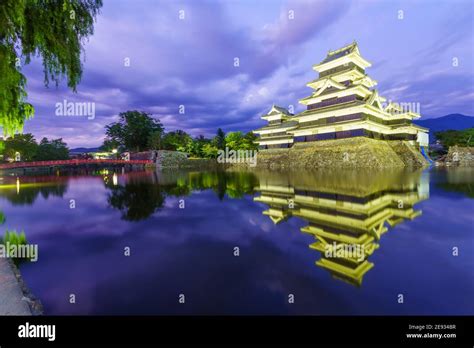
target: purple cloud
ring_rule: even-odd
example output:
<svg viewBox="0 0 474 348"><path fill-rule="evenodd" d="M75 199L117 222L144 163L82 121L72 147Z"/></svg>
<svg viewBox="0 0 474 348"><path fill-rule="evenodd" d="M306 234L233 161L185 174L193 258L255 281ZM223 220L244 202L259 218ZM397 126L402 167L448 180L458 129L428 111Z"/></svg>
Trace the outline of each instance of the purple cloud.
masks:
<svg viewBox="0 0 474 348"><path fill-rule="evenodd" d="M449 1L436 8L425 1L417 6L402 2L408 17L404 23L395 19L397 7L394 3L375 4L340 1L264 1L257 6L254 2L198 1L180 2L141 0L106 2L97 22L94 36L86 43L83 78L76 95L63 86L44 88L41 64L37 60L24 69L28 79L29 100L36 106L36 115L25 127L25 132L32 132L38 137L63 137L71 147L100 145L105 125L116 120L119 112L135 109L151 112L160 119L168 130L183 129L194 135L213 135L219 126L226 131L240 130L247 131L261 126L260 115L274 103L302 109L296 102L311 93L305 84L317 76L310 66L323 59L326 52L357 39L363 53L375 66L367 72L378 80L381 91L394 92L389 98L413 99L422 102L432 117L452 112L472 113L472 92L473 66L464 63L458 70L451 69L449 54L459 54L461 62L472 61L473 50L465 44L473 41L469 25L472 15L467 2L458 4L449 12L445 11ZM55 103L64 101L95 102L97 116L92 120L82 117L55 117ZM453 16L458 17L457 27L441 28L440 15L448 24ZM386 36L396 43L408 38L403 49L387 46ZM418 41L417 16L424 16L425 24ZM444 49L447 56L434 59L433 51ZM185 105L185 115L179 114L179 105ZM431 16L422 15L419 8L424 8ZM453 96L449 99L438 98L440 94ZM463 98L452 95L462 90ZM421 34L425 43L420 47ZM454 33L442 35L448 29ZM374 18L371 23L363 19Z"/></svg>

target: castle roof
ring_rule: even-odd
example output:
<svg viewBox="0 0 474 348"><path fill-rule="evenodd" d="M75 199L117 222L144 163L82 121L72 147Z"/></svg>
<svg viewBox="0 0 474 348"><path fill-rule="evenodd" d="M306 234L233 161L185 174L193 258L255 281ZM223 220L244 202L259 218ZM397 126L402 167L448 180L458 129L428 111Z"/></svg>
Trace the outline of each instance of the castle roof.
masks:
<svg viewBox="0 0 474 348"><path fill-rule="evenodd" d="M273 105L271 109L267 114L268 115L280 113L286 115L290 116L294 115L292 114L285 108L275 105Z"/></svg>
<svg viewBox="0 0 474 348"><path fill-rule="evenodd" d="M320 64L325 63L336 59L347 55L355 51L359 52L358 51L358 47L356 42L354 40L354 42L339 49L333 51L329 51L326 57Z"/></svg>

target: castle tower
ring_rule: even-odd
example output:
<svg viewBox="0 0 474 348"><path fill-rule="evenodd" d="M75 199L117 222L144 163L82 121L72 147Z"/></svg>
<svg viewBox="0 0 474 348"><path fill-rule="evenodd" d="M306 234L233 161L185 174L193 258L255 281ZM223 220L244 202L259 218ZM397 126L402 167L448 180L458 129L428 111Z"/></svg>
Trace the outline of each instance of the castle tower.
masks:
<svg viewBox="0 0 474 348"><path fill-rule="evenodd" d="M353 43L334 51L330 51L322 62L313 66L319 77L306 85L314 90L311 95L300 100L300 103L306 106L306 110L294 116L287 114L279 129L270 123L265 127L254 132L260 135L258 142L262 150L272 147L291 147L293 144L323 140L331 140L355 137L367 137L380 140L403 140L414 146L428 146L428 130L411 122L420 117L416 103L399 103L389 102L373 88L378 83L366 74L365 69L372 65L361 56L357 43ZM286 141L268 141L274 136L280 137ZM270 120L269 116L276 111L272 111L268 114L263 116L262 119Z"/></svg>
<svg viewBox="0 0 474 348"><path fill-rule="evenodd" d="M267 121L268 125L254 131L252 131L260 136L258 141L261 148L267 149L270 148L289 148L293 143L293 135L289 133L289 131L295 129L298 124L295 120L292 120L293 115L287 109L274 105L273 105L269 112L261 117L262 119Z"/></svg>

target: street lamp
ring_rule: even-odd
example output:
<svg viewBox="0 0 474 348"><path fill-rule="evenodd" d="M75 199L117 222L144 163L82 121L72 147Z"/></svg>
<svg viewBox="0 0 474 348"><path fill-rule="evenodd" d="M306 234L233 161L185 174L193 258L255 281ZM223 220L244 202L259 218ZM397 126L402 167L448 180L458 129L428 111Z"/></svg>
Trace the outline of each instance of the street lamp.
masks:
<svg viewBox="0 0 474 348"><path fill-rule="evenodd" d="M115 147L113 150L112 148L113 158L116 159L118 158L117 152L118 154L118 151Z"/></svg>

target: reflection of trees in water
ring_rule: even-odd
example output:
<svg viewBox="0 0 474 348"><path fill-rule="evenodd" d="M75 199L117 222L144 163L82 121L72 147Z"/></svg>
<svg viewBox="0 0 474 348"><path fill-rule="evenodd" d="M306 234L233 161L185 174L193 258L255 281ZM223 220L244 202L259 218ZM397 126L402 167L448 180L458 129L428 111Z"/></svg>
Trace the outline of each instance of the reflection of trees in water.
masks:
<svg viewBox="0 0 474 348"><path fill-rule="evenodd" d="M257 178L254 174L247 172L231 172L217 171L215 172L193 172L185 173L177 178L175 186L168 190L167 193L171 195L187 195L194 191L211 189L216 193L220 200L224 199L226 194L229 198L242 198L245 194L254 194L254 187L259 184Z"/></svg>
<svg viewBox="0 0 474 348"><path fill-rule="evenodd" d="M123 185L113 186L108 187L111 191L108 197L108 202L110 206L121 211L122 213L122 219L130 221L137 221L148 218L150 216L159 209L162 208L165 200L164 192L161 187L150 182L134 180Z"/></svg>
<svg viewBox="0 0 474 348"><path fill-rule="evenodd" d="M135 221L146 219L158 210L163 207L166 197L181 197L190 195L194 191L212 189L221 200L222 200L226 194L229 198L240 198L247 194L253 194L253 189L258 183L257 178L252 173L238 172L187 172L180 171L174 172L149 173L148 175L127 176L123 177L124 181L119 184L114 185L112 180L107 180L105 186L111 191L108 197L108 202L110 206L121 211L123 220Z"/></svg>
<svg viewBox="0 0 474 348"><path fill-rule="evenodd" d="M308 225L301 228L302 232L311 234L316 239L309 247L321 253L321 257L315 264L329 271L336 278L341 279L353 285L360 286L364 275L375 265L367 259L379 248L379 240L389 229L407 220L413 220L422 213L413 206L429 196L428 176L419 171L392 171L374 172L352 171L280 172L190 172L176 171L155 173L136 177L130 176L122 178L127 181L120 186L109 186L112 192L109 201L112 206L122 211L123 218L129 220L145 219L162 207L166 196L186 196L201 190L213 190L220 199L229 198L241 198L247 194L260 193L254 200L268 205L268 209L262 213L267 216L276 224L284 221L293 216L307 221ZM334 255L325 255L329 249Z"/></svg>
<svg viewBox="0 0 474 348"><path fill-rule="evenodd" d="M460 193L470 198L474 198L474 184L472 183L441 183L436 186L446 191Z"/></svg>
<svg viewBox="0 0 474 348"><path fill-rule="evenodd" d="M467 167L457 167L453 168L450 168L446 170L442 169L439 174L440 174L446 177L445 180L441 180L440 182L436 183L436 186L446 191L451 192L459 193L464 195L470 198L474 198L474 169Z"/></svg>
<svg viewBox="0 0 474 348"><path fill-rule="evenodd" d="M22 178L18 178L18 183L14 177L15 181L11 180L0 185L0 196L5 198L13 205L32 205L40 195L45 199L47 199L51 196L63 197L68 188L67 182L64 178L58 179L58 177L24 177Z"/></svg>

